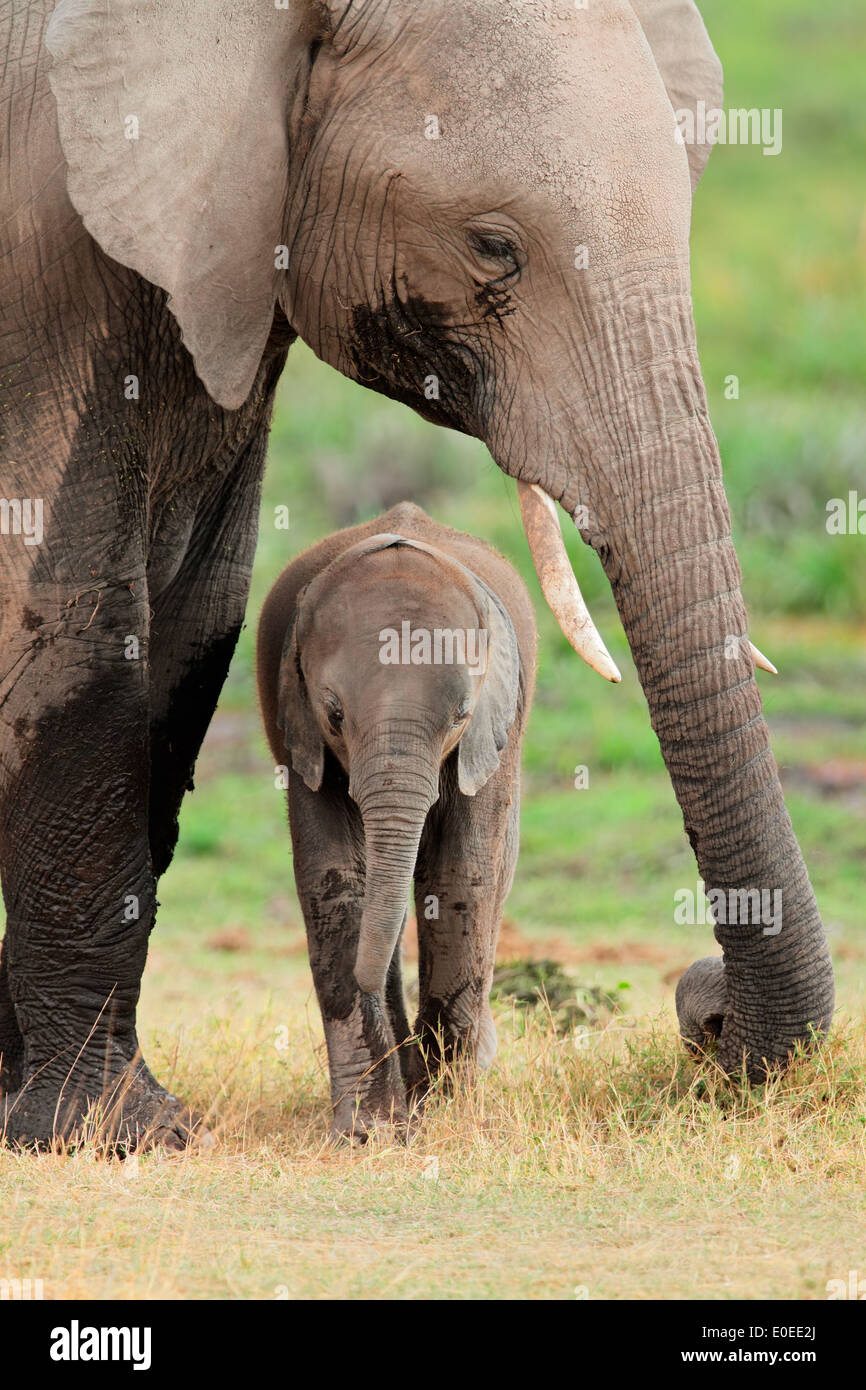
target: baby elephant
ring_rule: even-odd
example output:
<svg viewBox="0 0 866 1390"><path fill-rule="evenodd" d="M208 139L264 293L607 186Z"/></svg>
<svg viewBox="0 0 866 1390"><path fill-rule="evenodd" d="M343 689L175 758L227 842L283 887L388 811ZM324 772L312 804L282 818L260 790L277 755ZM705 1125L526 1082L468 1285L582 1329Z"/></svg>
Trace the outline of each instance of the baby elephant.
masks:
<svg viewBox="0 0 866 1390"><path fill-rule="evenodd" d="M496 1036L488 1002L501 912L512 881L518 850L520 748L534 685L536 632L529 596L512 566L478 539L437 524L415 505L402 503L374 521L337 532L292 561L269 592L260 620L257 659L260 703L276 764L288 767L288 801L296 878L329 1057L335 1134L363 1140L376 1122L404 1123L436 1067L460 1054L486 1067L495 1055ZM401 941L413 879L419 939L419 1011L412 1045L402 987Z"/></svg>

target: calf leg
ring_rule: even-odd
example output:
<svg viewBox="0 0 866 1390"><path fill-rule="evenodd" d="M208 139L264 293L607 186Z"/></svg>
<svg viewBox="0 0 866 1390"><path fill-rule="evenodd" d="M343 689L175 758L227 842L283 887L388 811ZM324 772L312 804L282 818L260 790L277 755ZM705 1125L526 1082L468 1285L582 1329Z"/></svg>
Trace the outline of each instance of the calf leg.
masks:
<svg viewBox="0 0 866 1390"><path fill-rule="evenodd" d="M414 1030L419 1040L409 1059L410 1099L421 1100L431 1078L444 1066L460 1058L482 1067L490 1066L496 1051L496 1033L488 1003L503 907L512 882L518 847L519 797L515 765L519 754L509 748L503 756L504 765L473 799L462 797L443 775L443 794L431 813L421 842L415 885L419 946L419 1010Z"/></svg>
<svg viewBox="0 0 866 1390"><path fill-rule="evenodd" d="M408 1050L404 1045L412 1035L408 1021L403 980L402 961L403 941L408 914L407 908L387 974L385 996L388 1015L393 1035L398 1045L401 1070L405 1079L408 1054Z"/></svg>
<svg viewBox="0 0 866 1390"><path fill-rule="evenodd" d="M296 885L306 924L311 968L322 1016L329 1063L333 1112L332 1133L362 1142L377 1124L406 1121L405 1092L396 1050L401 1039L395 1038L392 1023L408 1032L403 1005L401 1021L395 993L398 977L390 973L385 999L360 991L353 977L365 888L364 838L360 814L348 797L326 785L314 794L291 770L289 798Z"/></svg>

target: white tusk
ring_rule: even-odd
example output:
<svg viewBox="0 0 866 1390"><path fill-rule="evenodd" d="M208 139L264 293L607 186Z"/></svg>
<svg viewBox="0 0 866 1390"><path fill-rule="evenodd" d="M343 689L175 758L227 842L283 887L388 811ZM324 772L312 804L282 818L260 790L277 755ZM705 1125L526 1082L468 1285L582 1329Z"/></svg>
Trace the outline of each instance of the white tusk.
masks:
<svg viewBox="0 0 866 1390"><path fill-rule="evenodd" d="M754 644L750 642L749 646L755 666L777 676L778 670L760 651Z"/></svg>
<svg viewBox="0 0 866 1390"><path fill-rule="evenodd" d="M542 592L563 633L576 652L598 673L612 682L621 682L621 674L602 641L580 592L562 538L556 504L539 486L517 480L517 487L523 522Z"/></svg>

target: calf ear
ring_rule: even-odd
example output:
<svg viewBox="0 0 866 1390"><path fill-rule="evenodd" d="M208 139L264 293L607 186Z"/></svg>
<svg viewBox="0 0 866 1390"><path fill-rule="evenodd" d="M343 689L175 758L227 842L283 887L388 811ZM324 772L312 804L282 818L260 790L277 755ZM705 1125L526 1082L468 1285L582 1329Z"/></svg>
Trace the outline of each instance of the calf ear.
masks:
<svg viewBox="0 0 866 1390"><path fill-rule="evenodd" d="M48 25L45 42L54 62L49 77L56 100L59 134L68 168L68 193L89 232L108 255L166 291L199 375L211 396L226 408L239 408L251 390L269 332L283 267L277 268L278 247L282 244L289 173L289 128L294 103L301 104L309 81L311 45L321 26L314 4L296 0L284 8L264 0L60 0Z"/></svg>
<svg viewBox="0 0 866 1390"><path fill-rule="evenodd" d="M509 732L517 713L520 673L519 653L515 632L507 611L493 592L476 578L487 599L487 668L484 676L481 694L458 746L458 787L466 796L474 796L499 766L501 753L506 745Z"/></svg>
<svg viewBox="0 0 866 1390"><path fill-rule="evenodd" d="M722 69L700 14L692 0L631 0L652 51L674 111L695 110L701 100L706 110L720 107L723 97ZM707 143L687 142L686 147L693 193L704 170L712 145Z"/></svg>
<svg viewBox="0 0 866 1390"><path fill-rule="evenodd" d="M293 768L313 792L320 788L323 776L324 744L310 703L301 665L297 633L302 590L295 616L284 642L278 677L278 727L283 731L286 747L290 754Z"/></svg>

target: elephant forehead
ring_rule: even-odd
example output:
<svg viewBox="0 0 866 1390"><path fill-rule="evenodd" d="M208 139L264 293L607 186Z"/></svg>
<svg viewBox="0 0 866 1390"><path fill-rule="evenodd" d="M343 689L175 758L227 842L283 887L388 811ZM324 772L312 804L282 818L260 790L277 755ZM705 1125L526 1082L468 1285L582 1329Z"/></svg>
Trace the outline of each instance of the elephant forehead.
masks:
<svg viewBox="0 0 866 1390"><path fill-rule="evenodd" d="M362 641L368 633L376 634L383 625L400 625L404 621L442 626L477 627L483 618L477 596L472 592L471 581L456 568L445 570L437 558L420 551L401 546L365 555L340 574L331 585L326 583L317 598L311 618L311 630L320 635L326 634L339 641Z"/></svg>
<svg viewBox="0 0 866 1390"><path fill-rule="evenodd" d="M530 192L536 209L555 208L570 240L594 239L600 244L631 242L649 250L687 241L691 195L685 151L675 138L676 126L670 101L637 17L626 0L593 0L585 11L560 3L481 2L449 9L447 24L433 22L415 32L419 19L408 23L413 38L391 91L405 108L400 121L400 150L395 162L406 174L428 172L432 188L448 189L459 199L461 189L488 189L493 182L507 198ZM436 138L429 138L431 116L436 116ZM430 62L417 61L430 48Z"/></svg>

